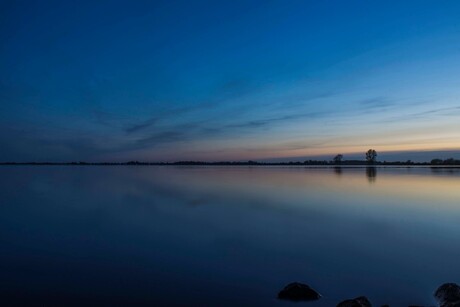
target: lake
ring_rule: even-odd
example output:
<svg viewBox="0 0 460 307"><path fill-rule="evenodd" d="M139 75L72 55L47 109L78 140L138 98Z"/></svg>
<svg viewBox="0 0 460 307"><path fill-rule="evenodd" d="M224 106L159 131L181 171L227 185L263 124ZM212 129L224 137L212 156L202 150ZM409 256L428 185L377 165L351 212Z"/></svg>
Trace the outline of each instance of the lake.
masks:
<svg viewBox="0 0 460 307"><path fill-rule="evenodd" d="M330 307L345 299L365 294L376 307L389 303L392 307L413 305L434 306L432 292L444 282L460 282L460 169L404 168L356 168L125 166L1 166L0 172L0 298L2 305L66 305L229 306L295 306ZM295 303L277 300L277 292L292 281L306 282L324 296L317 302Z"/></svg>

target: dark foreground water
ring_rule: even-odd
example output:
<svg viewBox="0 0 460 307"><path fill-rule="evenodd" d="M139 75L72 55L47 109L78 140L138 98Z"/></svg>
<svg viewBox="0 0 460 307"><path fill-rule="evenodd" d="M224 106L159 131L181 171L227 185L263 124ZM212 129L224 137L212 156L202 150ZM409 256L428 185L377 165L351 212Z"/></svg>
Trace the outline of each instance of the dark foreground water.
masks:
<svg viewBox="0 0 460 307"><path fill-rule="evenodd" d="M129 166L109 167L28 167L0 167L0 305L79 305L220 306L334 306L343 299L366 294L376 307L388 302L391 306L434 305L431 294L442 282L460 282L460 169L402 169L316 169L269 167L150 167ZM277 292L286 284L293 281L307 282L325 296L320 301L309 303L293 303L276 300Z"/></svg>

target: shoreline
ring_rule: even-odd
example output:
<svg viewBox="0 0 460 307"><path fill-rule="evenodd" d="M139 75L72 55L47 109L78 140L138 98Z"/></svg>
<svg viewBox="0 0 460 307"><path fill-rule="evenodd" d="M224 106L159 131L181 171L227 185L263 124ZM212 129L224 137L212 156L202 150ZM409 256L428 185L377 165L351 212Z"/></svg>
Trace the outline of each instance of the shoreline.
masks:
<svg viewBox="0 0 460 307"><path fill-rule="evenodd" d="M204 162L194 163L185 163L181 162L167 163L153 163L143 162L133 163L129 162L125 163L118 163L102 162L98 163L80 162L26 162L22 163L10 162L1 162L0 166L191 166L204 167L217 166L240 167L271 167L275 166L284 167L315 168L315 169L322 168L328 169L341 168L345 168L349 169L356 168L424 168L447 169L453 169L460 168L460 165L437 165L421 163L404 164L394 163L364 164L342 164L338 165L334 164L315 164L293 163L241 163L237 162L211 163Z"/></svg>

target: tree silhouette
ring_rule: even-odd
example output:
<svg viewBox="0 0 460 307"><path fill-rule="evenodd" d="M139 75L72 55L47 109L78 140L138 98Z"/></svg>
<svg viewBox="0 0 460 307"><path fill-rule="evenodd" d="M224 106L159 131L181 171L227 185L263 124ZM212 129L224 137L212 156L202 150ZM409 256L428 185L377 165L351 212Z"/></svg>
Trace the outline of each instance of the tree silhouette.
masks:
<svg viewBox="0 0 460 307"><path fill-rule="evenodd" d="M377 153L374 149L369 149L366 153L366 161L369 163L374 163L376 161Z"/></svg>
<svg viewBox="0 0 460 307"><path fill-rule="evenodd" d="M342 162L343 156L342 154L340 154L336 155L333 159L333 162L336 164L340 164Z"/></svg>

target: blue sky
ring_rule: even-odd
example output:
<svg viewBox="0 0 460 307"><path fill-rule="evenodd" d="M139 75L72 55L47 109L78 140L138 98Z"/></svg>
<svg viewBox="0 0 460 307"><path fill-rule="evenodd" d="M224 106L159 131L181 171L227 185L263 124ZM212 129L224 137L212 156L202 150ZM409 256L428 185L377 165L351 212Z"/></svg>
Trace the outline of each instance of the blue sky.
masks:
<svg viewBox="0 0 460 307"><path fill-rule="evenodd" d="M1 1L0 6L0 121L0 161L123 161L132 159L149 161L198 160L235 160L330 156L341 153L351 157L370 148L394 158L415 156L420 160L439 153L457 155L460 145L460 2L456 1L77 1Z"/></svg>

